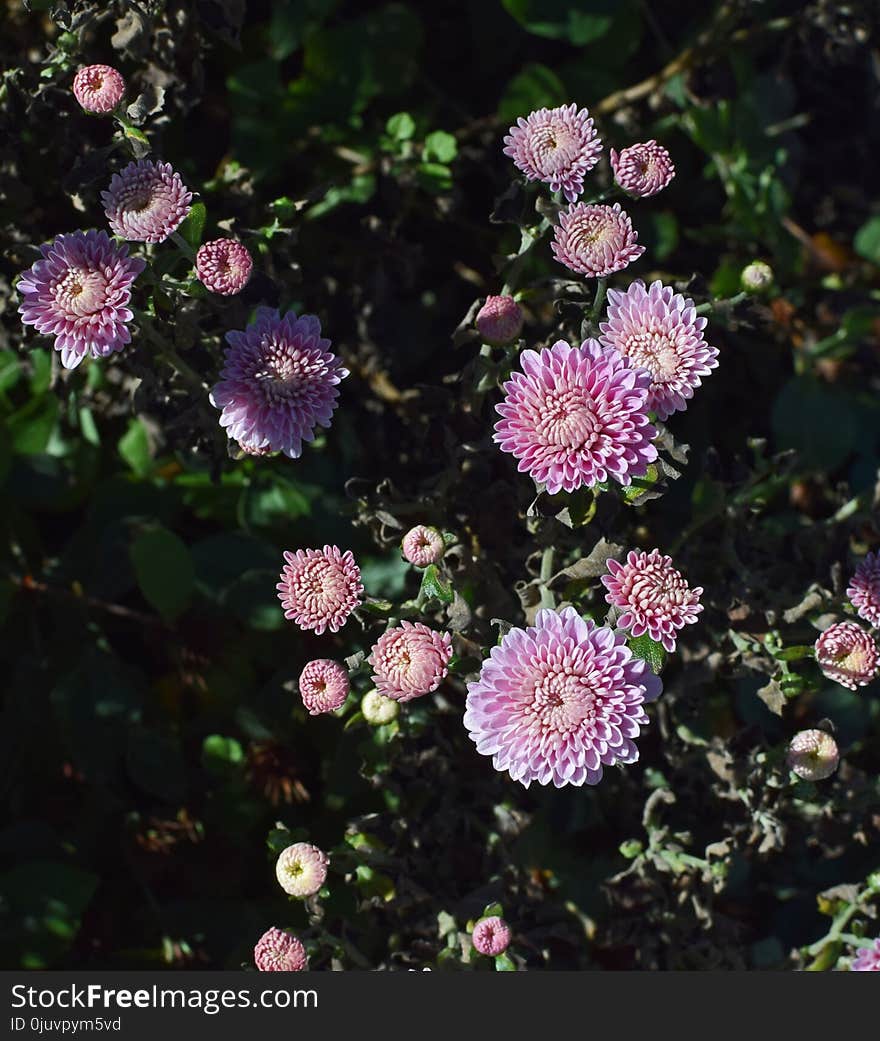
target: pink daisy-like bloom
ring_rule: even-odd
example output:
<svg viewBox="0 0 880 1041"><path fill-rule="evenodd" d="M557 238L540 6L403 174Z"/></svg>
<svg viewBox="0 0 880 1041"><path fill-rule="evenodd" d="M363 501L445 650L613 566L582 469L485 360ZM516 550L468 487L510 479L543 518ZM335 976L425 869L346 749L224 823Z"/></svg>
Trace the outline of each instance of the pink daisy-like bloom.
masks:
<svg viewBox="0 0 880 1041"><path fill-rule="evenodd" d="M329 428L338 400L338 385L349 373L339 358L329 351L330 339L322 338L319 318L312 315L297 316L292 310L282 317L276 309L257 308L255 319L244 331L227 332L224 366L210 396L211 403L221 411L220 424L246 450L265 449L282 452L290 458L298 458L302 453L303 441L313 442L317 427Z"/></svg>
<svg viewBox="0 0 880 1041"><path fill-rule="evenodd" d="M284 849L279 856L276 863L276 877L282 889L290 895L303 900L318 893L326 880L329 858L321 849L309 843L299 842Z"/></svg>
<svg viewBox="0 0 880 1041"><path fill-rule="evenodd" d="M272 927L260 938L254 949L254 959L256 967L259 971L302 971L307 969L307 957L305 949L300 940L288 932Z"/></svg>
<svg viewBox="0 0 880 1041"><path fill-rule="evenodd" d="M637 244L637 235L628 216L618 203L611 205L579 203L560 213L551 248L556 261L575 272L590 277L603 277L623 269L645 252L644 247Z"/></svg>
<svg viewBox="0 0 880 1041"><path fill-rule="evenodd" d="M816 729L810 729L798 732L790 742L786 760L790 770L802 779L812 781L825 779L835 772L839 763L839 754L837 745L833 737L824 731Z"/></svg>
<svg viewBox="0 0 880 1041"><path fill-rule="evenodd" d="M87 356L101 358L122 350L132 339L127 324L134 317L129 305L132 284L145 267L145 260L128 256L127 246L113 243L105 232L91 230L56 236L56 240L41 247L42 258L23 274L16 288L23 300L18 308L23 324L34 326L39 333L54 336L54 346L61 354L62 366L72 370Z"/></svg>
<svg viewBox="0 0 880 1041"><path fill-rule="evenodd" d="M608 575L602 576L601 581L607 589L606 602L622 611L616 625L637 638L647 633L651 640L661 643L668 652L674 652L676 644L676 633L686 625L694 623L703 608L699 602L703 587L690 588L681 573L673 567L671 558L654 549L649 553L642 551L630 551L624 564L612 559L607 560Z"/></svg>
<svg viewBox="0 0 880 1041"><path fill-rule="evenodd" d="M632 283L626 291L608 290L608 320L600 325L602 344L616 348L634 367L646 369L652 376L647 408L663 420L673 413L685 409L701 379L717 367L718 350L706 343L703 333L707 323L704 317L697 316L693 301L656 281L647 288L641 280Z"/></svg>
<svg viewBox="0 0 880 1041"><path fill-rule="evenodd" d="M860 617L876 628L880 628L880 553L868 553L856 570L846 591L847 596Z"/></svg>
<svg viewBox="0 0 880 1041"><path fill-rule="evenodd" d="M551 109L544 108L531 112L527 118L520 117L504 139L504 154L512 158L516 166L530 181L539 180L549 184L552 191L562 191L569 202L573 202L583 192L583 176L595 166L601 153L602 146L587 108L578 110L575 104Z"/></svg>
<svg viewBox="0 0 880 1041"><path fill-rule="evenodd" d="M409 530L404 536L401 546L404 558L410 563L419 568L425 568L440 561L445 553L445 546L442 534L435 528L422 525L417 525Z"/></svg>
<svg viewBox="0 0 880 1041"><path fill-rule="evenodd" d="M675 168L668 151L654 140L642 143L638 143L624 149L618 154L613 148L610 152L610 159L615 181L628 194L635 197L644 198L654 195L666 188L675 176Z"/></svg>
<svg viewBox="0 0 880 1041"><path fill-rule="evenodd" d="M197 252L195 264L197 278L212 292L222 295L234 295L241 291L247 283L252 272L253 262L250 254L242 243L234 239L223 238L203 243Z"/></svg>
<svg viewBox="0 0 880 1041"><path fill-rule="evenodd" d="M853 960L850 966L851 971L880 971L880 937L874 940L872 946L860 949L858 953Z"/></svg>
<svg viewBox="0 0 880 1041"><path fill-rule="evenodd" d="M479 953L489 956L496 956L502 954L508 948L511 938L510 928L504 919L498 916L491 916L480 920L475 924L472 934L472 940L474 947Z"/></svg>
<svg viewBox="0 0 880 1041"><path fill-rule="evenodd" d="M439 633L420 623L414 623L404 620L398 626L388 630L380 636L367 659L373 670L372 680L378 693L399 702L406 702L435 691L448 673L448 664L452 654L451 636L447 633Z"/></svg>
<svg viewBox="0 0 880 1041"><path fill-rule="evenodd" d="M493 757L493 766L528 787L532 781L557 787L599 783L605 766L633 763L639 758L635 740L648 720L643 704L658 697L663 685L643 660L636 658L626 645L624 636L581 617L573 607L558 610L542 609L537 613L535 625L526 629L512 628L484 662L478 679L468 684L464 724L479 753Z"/></svg>
<svg viewBox="0 0 880 1041"><path fill-rule="evenodd" d="M360 570L350 550L342 553L337 546L325 545L322 550L310 549L284 552L285 564L276 588L287 619L292 620L303 630L312 630L319 636L327 630L336 633L345 623L351 614L362 602L363 587Z"/></svg>
<svg viewBox="0 0 880 1041"><path fill-rule="evenodd" d="M349 676L343 665L331 659L315 659L306 664L300 676L298 686L304 704L311 715L316 715L333 712L344 704L348 696L350 688Z"/></svg>
<svg viewBox="0 0 880 1041"><path fill-rule="evenodd" d="M646 413L650 379L648 372L633 369L614 349L604 348L595 340L586 340L579 348L560 341L538 353L527 349L519 358L523 372L516 372L504 385L505 399L495 407L502 418L495 425L494 441L518 460L518 470L527 472L551 494L595 485L612 478L625 486L646 473L648 465L657 458L657 448L651 443L657 434Z"/></svg>
<svg viewBox="0 0 880 1041"><path fill-rule="evenodd" d="M75 76L72 89L77 101L84 110L91 113L105 114L114 110L122 98L125 90L125 82L121 74L113 67L101 64L80 67Z"/></svg>
<svg viewBox="0 0 880 1041"><path fill-rule="evenodd" d="M524 317L522 310L511 296L488 296L484 304L476 316L475 323L482 340L491 346L504 346L517 339L523 327Z"/></svg>
<svg viewBox="0 0 880 1041"><path fill-rule="evenodd" d="M852 690L870 683L877 676L880 658L876 644L872 636L855 622L845 621L832 625L821 634L815 643L815 656L824 676Z"/></svg>
<svg viewBox="0 0 880 1041"><path fill-rule="evenodd" d="M105 214L114 234L124 239L152 243L163 243L179 227L190 211L192 196L170 164L143 159L129 163L122 171L113 175L108 189L100 193Z"/></svg>

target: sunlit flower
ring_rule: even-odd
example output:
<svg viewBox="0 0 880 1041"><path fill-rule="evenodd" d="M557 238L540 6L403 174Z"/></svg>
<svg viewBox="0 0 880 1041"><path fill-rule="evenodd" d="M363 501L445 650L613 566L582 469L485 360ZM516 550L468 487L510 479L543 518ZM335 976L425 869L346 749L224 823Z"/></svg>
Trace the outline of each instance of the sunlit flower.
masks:
<svg viewBox="0 0 880 1041"><path fill-rule="evenodd" d="M836 771L839 761L838 747L833 737L824 731L816 729L810 729L798 732L790 742L787 755L787 763L791 771L802 779L812 781L825 779Z"/></svg>
<svg viewBox="0 0 880 1041"><path fill-rule="evenodd" d="M531 112L527 118L520 117L504 139L504 154L510 157L528 180L539 180L548 184L552 191L562 191L569 202L573 202L582 192L584 175L597 164L602 148L587 108L579 109L574 104L550 109L544 108Z"/></svg>
<svg viewBox="0 0 880 1041"><path fill-rule="evenodd" d="M880 628L880 553L868 553L858 566L845 593L861 618L876 628Z"/></svg>
<svg viewBox="0 0 880 1041"><path fill-rule="evenodd" d="M337 546L325 545L322 550L310 549L284 552L285 563L277 586L279 598L284 608L285 617L292 620L304 630L312 630L320 636L326 629L336 632L343 626L354 609L360 605L363 592L360 571L350 550L342 553Z"/></svg>
<svg viewBox="0 0 880 1041"><path fill-rule="evenodd" d="M128 256L127 246L113 243L104 231L91 230L56 236L56 240L41 247L42 258L23 274L17 286L22 302L18 308L24 324L33 326L42 334L54 336L54 346L61 354L62 366L73 369L87 356L101 358L121 350L132 340L127 324L134 316L129 306L132 283L145 267L144 260Z"/></svg>
<svg viewBox="0 0 880 1041"><path fill-rule="evenodd" d="M663 687L658 677L627 648L624 636L582 618L573 607L558 611L543 609L537 613L535 625L526 629L512 628L484 662L478 679L468 684L464 724L479 753L493 757L493 766L528 787L532 781L557 787L599 783L604 766L632 763L639 759L635 740L648 720L643 704L657 697Z"/></svg>
<svg viewBox="0 0 880 1041"><path fill-rule="evenodd" d="M610 159L615 181L629 195L643 198L651 196L667 187L675 175L675 168L668 151L654 140L642 143L638 143L624 149L618 154L613 148L610 152Z"/></svg>
<svg viewBox="0 0 880 1041"><path fill-rule="evenodd" d="M121 74L113 67L101 64L96 64L80 68L76 74L73 83L73 92L80 106L87 112L105 114L114 110L124 95L125 89L125 82Z"/></svg>
<svg viewBox="0 0 880 1041"><path fill-rule="evenodd" d="M249 280L253 265L251 255L242 243L234 239L222 238L204 243L197 251L195 265L198 278L210 291L222 295L234 295L241 291Z"/></svg>
<svg viewBox="0 0 880 1041"><path fill-rule="evenodd" d="M436 528L419 525L412 528L407 532L402 541L402 552L405 559L416 567L423 568L440 561L444 554L445 548L442 534Z"/></svg>
<svg viewBox="0 0 880 1041"><path fill-rule="evenodd" d="M348 696L350 685L349 676L343 665L331 659L314 659L305 666L299 678L298 687L304 704L311 715L316 715L333 712L344 704Z"/></svg>
<svg viewBox="0 0 880 1041"><path fill-rule="evenodd" d="M113 233L123 239L153 243L163 243L179 227L190 211L192 196L170 164L143 159L129 163L122 171L113 175L108 189L100 193L105 213Z"/></svg>
<svg viewBox="0 0 880 1041"><path fill-rule="evenodd" d="M399 715L399 706L397 701L384 695L373 689L366 693L361 702L361 711L367 723L373 726L387 725Z"/></svg>
<svg viewBox="0 0 880 1041"><path fill-rule="evenodd" d="M472 940L474 947L479 953L490 956L502 955L509 945L511 936L509 927L502 917L495 916L480 919L475 925L472 934Z"/></svg>
<svg viewBox="0 0 880 1041"><path fill-rule="evenodd" d="M648 419L646 403L650 384L649 373L632 368L615 350L603 347L595 340L586 340L579 348L560 341L538 353L526 349L519 358L523 372L515 372L504 386L505 398L495 409L503 418L496 423L494 441L518 460L518 469L531 475L536 482L544 483L550 494L596 485L611 478L628 486L634 477L643 476L658 454L652 442L658 433Z"/></svg>
<svg viewBox="0 0 880 1041"><path fill-rule="evenodd" d="M826 677L850 689L854 690L871 682L878 673L878 649L873 637L855 622L845 621L834 624L824 631L815 642L815 653L818 664Z"/></svg>
<svg viewBox="0 0 880 1041"><path fill-rule="evenodd" d="M524 316L521 308L511 296L488 296L485 302L476 316L475 323L482 340L489 345L500 346L507 345L518 338L523 326Z"/></svg>
<svg viewBox="0 0 880 1041"><path fill-rule="evenodd" d="M302 899L318 894L326 879L329 862L328 856L317 847L309 843L299 842L284 849L279 856L276 863L276 877L282 889L291 896Z"/></svg>
<svg viewBox="0 0 880 1041"><path fill-rule="evenodd" d="M254 950L254 959L256 967L259 971L304 971L307 967L307 955L303 945L298 938L273 926L258 941Z"/></svg>
<svg viewBox="0 0 880 1041"><path fill-rule="evenodd" d="M872 946L860 949L858 953L853 960L850 966L851 971L880 971L880 937L874 940Z"/></svg>
<svg viewBox="0 0 880 1041"><path fill-rule="evenodd" d="M448 673L448 664L452 654L451 636L447 633L439 633L420 623L414 623L404 620L397 626L388 630L379 637L367 660L373 670L372 680L380 694L400 702L404 702L434 692Z"/></svg>
<svg viewBox="0 0 880 1041"><path fill-rule="evenodd" d="M556 260L574 272L591 277L604 277L625 268L644 253L644 247L637 244L638 235L634 230L629 217L619 204L609 205L578 203L559 213L559 223L555 229L551 249Z"/></svg>

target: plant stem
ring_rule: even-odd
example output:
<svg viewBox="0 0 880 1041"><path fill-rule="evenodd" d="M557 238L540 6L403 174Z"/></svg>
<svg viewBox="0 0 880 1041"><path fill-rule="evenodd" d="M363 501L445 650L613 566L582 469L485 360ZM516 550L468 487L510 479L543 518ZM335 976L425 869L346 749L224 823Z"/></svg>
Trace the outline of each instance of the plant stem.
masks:
<svg viewBox="0 0 880 1041"><path fill-rule="evenodd" d="M541 559L540 571L541 595L541 606L547 608L553 608L555 605L555 599L553 594L547 584L553 575L554 557L554 546L549 546L544 548Z"/></svg>
<svg viewBox="0 0 880 1041"><path fill-rule="evenodd" d="M176 231L172 233L171 238L185 256L192 261L195 261L196 252L179 232Z"/></svg>

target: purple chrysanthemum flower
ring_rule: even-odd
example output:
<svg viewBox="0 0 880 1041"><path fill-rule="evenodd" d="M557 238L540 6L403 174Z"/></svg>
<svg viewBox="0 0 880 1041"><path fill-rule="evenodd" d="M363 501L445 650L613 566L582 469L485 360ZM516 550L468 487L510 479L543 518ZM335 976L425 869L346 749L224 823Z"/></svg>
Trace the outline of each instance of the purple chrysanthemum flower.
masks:
<svg viewBox="0 0 880 1041"><path fill-rule="evenodd" d="M252 272L253 262L250 254L242 243L234 239L222 238L204 243L197 251L195 263L197 277L209 291L222 295L234 295L241 291L247 283Z"/></svg>
<svg viewBox="0 0 880 1041"><path fill-rule="evenodd" d="M373 670L372 680L378 693L400 702L406 702L435 691L448 673L448 664L452 654L451 636L447 633L439 633L420 623L414 623L404 620L397 626L388 630L380 636L367 659Z"/></svg>
<svg viewBox="0 0 880 1041"><path fill-rule="evenodd" d="M478 680L468 684L464 723L480 754L493 756L493 766L528 787L532 781L557 787L599 783L604 766L634 762L639 758L635 740L648 719L642 704L658 697L663 687L658 677L627 648L624 636L582 618L573 607L558 610L541 609L533 627L511 629L483 663Z"/></svg>
<svg viewBox="0 0 880 1041"><path fill-rule="evenodd" d="M299 677L298 688L304 704L311 715L330 713L341 707L346 701L350 688L348 672L340 663L330 659L315 659L307 663Z"/></svg>
<svg viewBox="0 0 880 1041"><path fill-rule="evenodd" d="M76 74L73 83L73 92L80 106L87 112L105 114L114 110L123 96L125 89L125 82L121 74L113 67L101 64L96 64L80 68Z"/></svg>
<svg viewBox="0 0 880 1041"><path fill-rule="evenodd" d="M305 949L300 940L288 932L272 927L260 938L254 949L254 959L256 967L259 971L302 971L307 969L307 957Z"/></svg>
<svg viewBox="0 0 880 1041"><path fill-rule="evenodd" d="M656 281L646 289L642 281L634 281L626 291L609 290L608 320L600 325L602 344L616 348L634 367L646 369L652 377L647 409L655 412L661 421L673 413L685 409L701 379L717 367L718 350L706 343L703 333L707 323L705 318L697 316L693 301Z"/></svg>
<svg viewBox="0 0 880 1041"><path fill-rule="evenodd" d="M874 940L872 946L860 949L852 962L850 967L851 971L880 971L880 937Z"/></svg>
<svg viewBox="0 0 880 1041"><path fill-rule="evenodd" d="M650 383L648 373L633 369L614 349L604 348L595 340L586 340L579 348L560 341L538 353L526 349L520 358L523 373L516 372L504 385L505 399L495 407L503 418L496 423L494 441L517 458L519 471L529 472L535 481L545 484L549 494L595 485L612 478L624 485L646 473L648 465L657 458L657 450L652 442L658 433L648 419L646 402Z"/></svg>
<svg viewBox="0 0 880 1041"><path fill-rule="evenodd" d="M637 235L628 216L618 203L607 205L579 203L559 213L559 223L555 229L551 250L556 260L573 271L591 277L603 277L623 269L645 252L644 247L637 244Z"/></svg>
<svg viewBox="0 0 880 1041"><path fill-rule="evenodd" d="M495 346L504 346L517 339L523 327L524 317L522 310L511 296L493 296L489 295L476 316L475 323L483 342Z"/></svg>
<svg viewBox="0 0 880 1041"><path fill-rule="evenodd" d="M607 562L608 575L602 576L601 581L607 589L606 602L622 611L617 620L617 626L637 638L647 633L650 639L661 643L668 652L674 652L676 644L676 633L686 625L694 623L703 608L699 602L703 587L690 588L681 573L673 567L671 558L654 549L649 553L642 551L630 551L624 564L609 558Z"/></svg>
<svg viewBox="0 0 880 1041"><path fill-rule="evenodd" d="M870 683L877 675L880 658L876 643L870 634L854 622L846 621L832 625L821 634L815 643L815 656L824 676L852 690Z"/></svg>
<svg viewBox="0 0 880 1041"><path fill-rule="evenodd" d="M675 168L668 151L654 140L642 143L638 143L624 149L619 154L612 148L610 152L610 160L616 183L628 194L634 197L645 198L656 194L668 186L675 175Z"/></svg>
<svg viewBox="0 0 880 1041"><path fill-rule="evenodd" d="M868 553L857 568L846 591L847 596L861 618L876 628L880 628L880 553Z"/></svg>
<svg viewBox="0 0 880 1041"><path fill-rule="evenodd" d="M419 568L425 568L440 561L445 553L445 546L442 534L436 528L423 525L417 525L409 530L405 535L402 541L401 547L404 558L410 563Z"/></svg>
<svg viewBox="0 0 880 1041"><path fill-rule="evenodd" d="M587 108L578 110L575 104L551 109L543 108L529 114L527 118L520 117L504 139L504 154L510 157L528 180L539 180L549 184L552 191L562 191L569 202L574 202L582 192L584 175L595 166L601 153L602 146Z"/></svg>
<svg viewBox="0 0 880 1041"><path fill-rule="evenodd" d="M835 772L839 762L839 754L837 745L833 737L825 731L814 729L808 729L797 733L790 742L787 754L787 764L792 772L802 779L812 781L825 779Z"/></svg>
<svg viewBox="0 0 880 1041"><path fill-rule="evenodd" d="M474 947L479 953L493 957L502 954L508 948L511 938L511 934L508 924L499 915L481 919L475 924L472 934L472 940Z"/></svg>
<svg viewBox="0 0 880 1041"><path fill-rule="evenodd" d="M311 314L299 317L291 310L282 318L277 310L258 307L255 319L245 330L228 332L224 366L210 396L211 403L222 411L220 422L230 436L248 450L267 448L297 459L302 453L302 442L314 440L316 427L329 428L338 400L338 385L349 373L339 358L329 351L330 339L322 338L319 319Z"/></svg>
<svg viewBox="0 0 880 1041"><path fill-rule="evenodd" d="M92 230L57 236L55 240L41 247L42 258L23 274L17 286L22 302L18 309L24 324L34 326L40 334L55 335L54 348L61 352L62 366L74 369L88 355L95 358L105 357L121 349L132 340L127 324L134 316L129 307L132 283L145 267L143 259L128 256L127 246L113 243L105 232Z"/></svg>
<svg viewBox="0 0 880 1041"><path fill-rule="evenodd" d="M100 193L105 213L113 233L124 239L153 243L162 243L179 227L190 211L192 196L170 164L143 159L129 163L122 171L113 175L108 189Z"/></svg>
<svg viewBox="0 0 880 1041"><path fill-rule="evenodd" d="M315 895L320 891L326 879L329 862L329 857L319 848L307 842L298 842L284 849L279 856L276 863L276 877L282 889L291 896L302 899Z"/></svg>
<svg viewBox="0 0 880 1041"><path fill-rule="evenodd" d="M363 588L360 571L350 550L342 553L337 546L325 545L322 550L310 549L284 552L285 564L276 587L287 619L294 620L303 630L312 630L319 636L326 630L337 632L345 623L350 615L362 602Z"/></svg>

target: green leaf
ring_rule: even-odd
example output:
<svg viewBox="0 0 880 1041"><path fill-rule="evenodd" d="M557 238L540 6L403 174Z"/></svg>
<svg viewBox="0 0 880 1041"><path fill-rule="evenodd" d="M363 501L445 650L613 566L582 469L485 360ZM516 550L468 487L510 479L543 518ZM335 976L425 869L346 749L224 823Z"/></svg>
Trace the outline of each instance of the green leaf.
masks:
<svg viewBox="0 0 880 1041"><path fill-rule="evenodd" d="M178 231L193 250L197 250L201 242L206 220L206 206L200 201L194 203L187 217L179 227Z"/></svg>
<svg viewBox="0 0 880 1041"><path fill-rule="evenodd" d="M486 905L482 913L481 918L499 917L503 917L503 907L499 902L495 902L489 905Z"/></svg>
<svg viewBox="0 0 880 1041"><path fill-rule="evenodd" d="M577 46L582 46L600 38L610 29L616 9L621 6L619 0L591 0L590 11L579 10L583 5L575 4L568 0L502 0L503 7L528 33L548 38L564 40Z"/></svg>
<svg viewBox="0 0 880 1041"><path fill-rule="evenodd" d="M876 216L869 219L858 231L855 236L853 245L856 252L865 259L876 265L880 266L880 216Z"/></svg>
<svg viewBox="0 0 880 1041"><path fill-rule="evenodd" d="M55 429L59 412L59 403L56 397L47 395L31 399L24 407L10 417L8 421L8 429L11 436L14 450L17 454L26 455L38 454L45 451Z"/></svg>
<svg viewBox="0 0 880 1041"><path fill-rule="evenodd" d="M426 136L424 144L424 158L429 161L433 160L444 164L452 162L457 154L457 143L454 136L444 131L436 131Z"/></svg>
<svg viewBox="0 0 880 1041"><path fill-rule="evenodd" d="M454 600L454 592L451 584L442 581L438 567L433 564L424 569L419 596L421 600L426 600L436 599L448 604Z"/></svg>
<svg viewBox="0 0 880 1041"><path fill-rule="evenodd" d="M630 649L635 656L647 662L655 674L659 675L665 663L667 654L661 643L653 640L645 633L640 637L628 639L627 643Z"/></svg>
<svg viewBox="0 0 880 1041"><path fill-rule="evenodd" d="M529 112L542 107L554 107L565 103L568 99L566 88L557 74L545 65L530 62L508 84L499 106L498 115L503 122L512 122L521 116L525 117Z"/></svg>
<svg viewBox="0 0 880 1041"><path fill-rule="evenodd" d="M128 430L120 439L117 446L119 454L138 477L145 477L152 471L153 463L146 429L139 419L135 418L130 420Z"/></svg>
<svg viewBox="0 0 880 1041"><path fill-rule="evenodd" d="M143 531L135 540L131 547L130 554L138 584L145 598L167 620L173 620L186 608L192 594L195 576L193 561L186 545L177 535L161 526Z"/></svg>
<svg viewBox="0 0 880 1041"><path fill-rule="evenodd" d="M202 747L201 760L204 768L209 772L216 775L226 775L238 771L245 759L244 752L240 742L235 739L217 734L205 736Z"/></svg>
<svg viewBox="0 0 880 1041"><path fill-rule="evenodd" d="M52 353L42 348L35 348L31 353L32 371L30 377L31 391L34 396L40 395L46 392L50 386L52 367Z"/></svg>
<svg viewBox="0 0 880 1041"><path fill-rule="evenodd" d="M21 360L17 354L10 350L5 349L0 352L0 394L10 389L18 382L22 372Z"/></svg>
<svg viewBox="0 0 880 1041"><path fill-rule="evenodd" d="M503 953L495 957L495 970L501 972L513 972L517 971L515 964L507 954Z"/></svg>
<svg viewBox="0 0 880 1041"><path fill-rule="evenodd" d="M416 171L419 182L429 191L440 193L451 190L453 184L452 173L448 166L437 163L420 163Z"/></svg>
<svg viewBox="0 0 880 1041"><path fill-rule="evenodd" d="M386 123L386 133L395 140L401 142L411 139L415 131L415 122L412 117L408 112L403 111L391 116Z"/></svg>
<svg viewBox="0 0 880 1041"><path fill-rule="evenodd" d="M799 375L789 381L777 397L773 408L771 420L778 449L797 449L805 468L825 471L833 470L844 461L857 444L859 432L855 414L849 397L809 376Z"/></svg>

